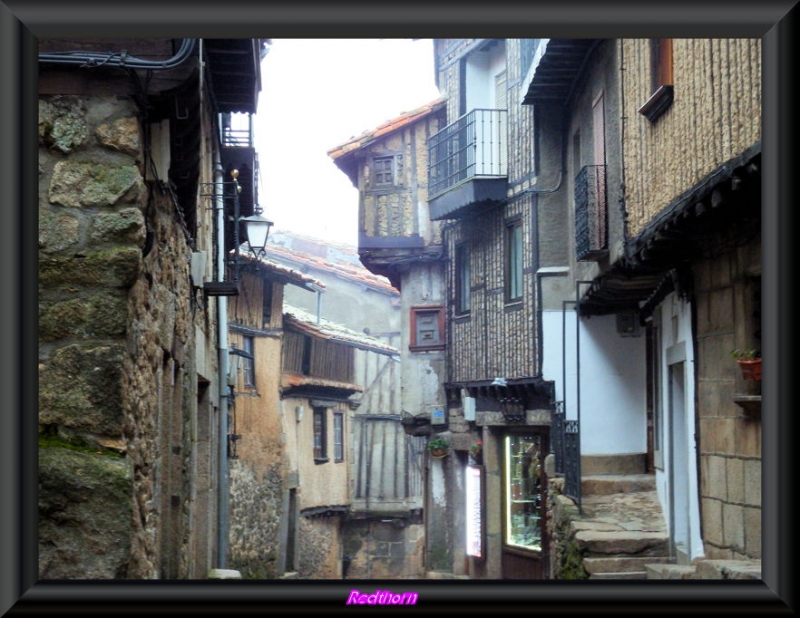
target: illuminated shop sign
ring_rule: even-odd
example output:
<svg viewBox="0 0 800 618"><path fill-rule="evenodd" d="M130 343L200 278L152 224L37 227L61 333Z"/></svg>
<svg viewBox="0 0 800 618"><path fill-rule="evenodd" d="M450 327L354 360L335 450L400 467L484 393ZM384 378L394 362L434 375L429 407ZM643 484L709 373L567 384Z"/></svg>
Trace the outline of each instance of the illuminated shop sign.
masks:
<svg viewBox="0 0 800 618"><path fill-rule="evenodd" d="M465 484L466 490L466 554L478 558L483 558L483 529L482 498L483 468L479 466L466 466L466 480Z"/></svg>

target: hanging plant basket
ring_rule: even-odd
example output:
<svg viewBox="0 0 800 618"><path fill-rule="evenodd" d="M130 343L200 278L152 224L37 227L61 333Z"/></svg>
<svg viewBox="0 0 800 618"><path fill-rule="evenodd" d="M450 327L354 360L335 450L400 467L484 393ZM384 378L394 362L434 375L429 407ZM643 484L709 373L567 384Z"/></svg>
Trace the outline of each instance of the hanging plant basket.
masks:
<svg viewBox="0 0 800 618"><path fill-rule="evenodd" d="M428 443L428 448L432 457L439 458L446 457L449 453L450 449L450 445L449 441L440 437L431 439Z"/></svg>
<svg viewBox="0 0 800 618"><path fill-rule="evenodd" d="M738 360L737 362L741 370L743 378L746 380L755 381L761 381L761 358L749 360Z"/></svg>

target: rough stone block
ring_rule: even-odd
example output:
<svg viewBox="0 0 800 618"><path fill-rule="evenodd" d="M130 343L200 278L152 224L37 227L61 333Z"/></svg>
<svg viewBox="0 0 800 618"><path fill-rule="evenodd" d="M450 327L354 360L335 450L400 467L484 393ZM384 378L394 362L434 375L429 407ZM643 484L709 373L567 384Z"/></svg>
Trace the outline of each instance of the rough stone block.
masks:
<svg viewBox="0 0 800 618"><path fill-rule="evenodd" d="M46 207L39 209L39 217L38 238L39 250L44 254L49 255L76 248L80 243L80 221L74 214L65 212L58 212Z"/></svg>
<svg viewBox="0 0 800 618"><path fill-rule="evenodd" d="M744 536L744 521L743 506L728 504L723 504L722 510L723 518L724 544L730 547L737 548L744 548L745 543Z"/></svg>
<svg viewBox="0 0 800 618"><path fill-rule="evenodd" d="M121 378L123 349L121 345L87 346L69 345L54 352L48 365L39 372L39 425L56 424L110 436L121 435L122 414L121 403Z"/></svg>
<svg viewBox="0 0 800 618"><path fill-rule="evenodd" d="M41 447L39 451L38 497L39 511L39 577L54 579L112 579L126 578L131 549L132 483L125 458L71 450L58 447Z"/></svg>
<svg viewBox="0 0 800 618"><path fill-rule="evenodd" d="M40 144L52 150L67 154L84 144L88 137L88 130L86 120L86 107L82 98L74 96L56 96L39 99L38 135Z"/></svg>
<svg viewBox="0 0 800 618"><path fill-rule="evenodd" d="M67 257L46 257L39 260L39 283L46 287L61 287L78 286L112 288L127 288L133 285L139 274L142 262L141 251L136 246L126 246Z"/></svg>
<svg viewBox="0 0 800 618"><path fill-rule="evenodd" d="M109 123L104 123L97 128L95 134L102 145L117 151L137 157L140 153L140 144L139 125L137 119L132 117L118 119Z"/></svg>
<svg viewBox="0 0 800 618"><path fill-rule="evenodd" d="M108 207L118 204L139 204L146 198L146 188L138 168L134 165L118 165L64 161L59 161L54 167L52 180L49 189L49 199L51 203L73 208L97 208Z"/></svg>
<svg viewBox="0 0 800 618"><path fill-rule="evenodd" d="M66 338L79 339L91 339L95 338L106 339L121 338L125 336L127 325L127 299L114 289L61 302L49 303L44 302L40 303L41 313L39 319L39 341L53 341Z"/></svg>

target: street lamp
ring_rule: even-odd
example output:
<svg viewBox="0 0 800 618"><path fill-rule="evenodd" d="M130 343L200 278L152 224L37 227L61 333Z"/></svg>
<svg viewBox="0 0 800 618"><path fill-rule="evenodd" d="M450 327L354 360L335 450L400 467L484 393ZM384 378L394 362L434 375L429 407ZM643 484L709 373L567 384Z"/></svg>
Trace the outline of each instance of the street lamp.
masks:
<svg viewBox="0 0 800 618"><path fill-rule="evenodd" d="M261 215L262 210L257 204L255 207L255 214L241 219L245 223L248 242L250 250L254 255L257 258L265 254L265 249L270 229L274 223Z"/></svg>

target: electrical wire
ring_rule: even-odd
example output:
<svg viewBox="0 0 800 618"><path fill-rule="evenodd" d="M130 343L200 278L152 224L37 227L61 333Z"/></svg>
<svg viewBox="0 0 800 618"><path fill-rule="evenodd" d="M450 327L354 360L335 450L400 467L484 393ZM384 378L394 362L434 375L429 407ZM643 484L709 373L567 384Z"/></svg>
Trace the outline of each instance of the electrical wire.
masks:
<svg viewBox="0 0 800 618"><path fill-rule="evenodd" d="M97 68L106 65L110 66L137 69L165 70L178 67L191 57L197 45L197 39L183 39L176 55L168 59L160 61L147 60L128 55L126 51L101 53L101 52L70 51L64 52L47 52L39 53L38 60L42 63L79 65L83 68Z"/></svg>

